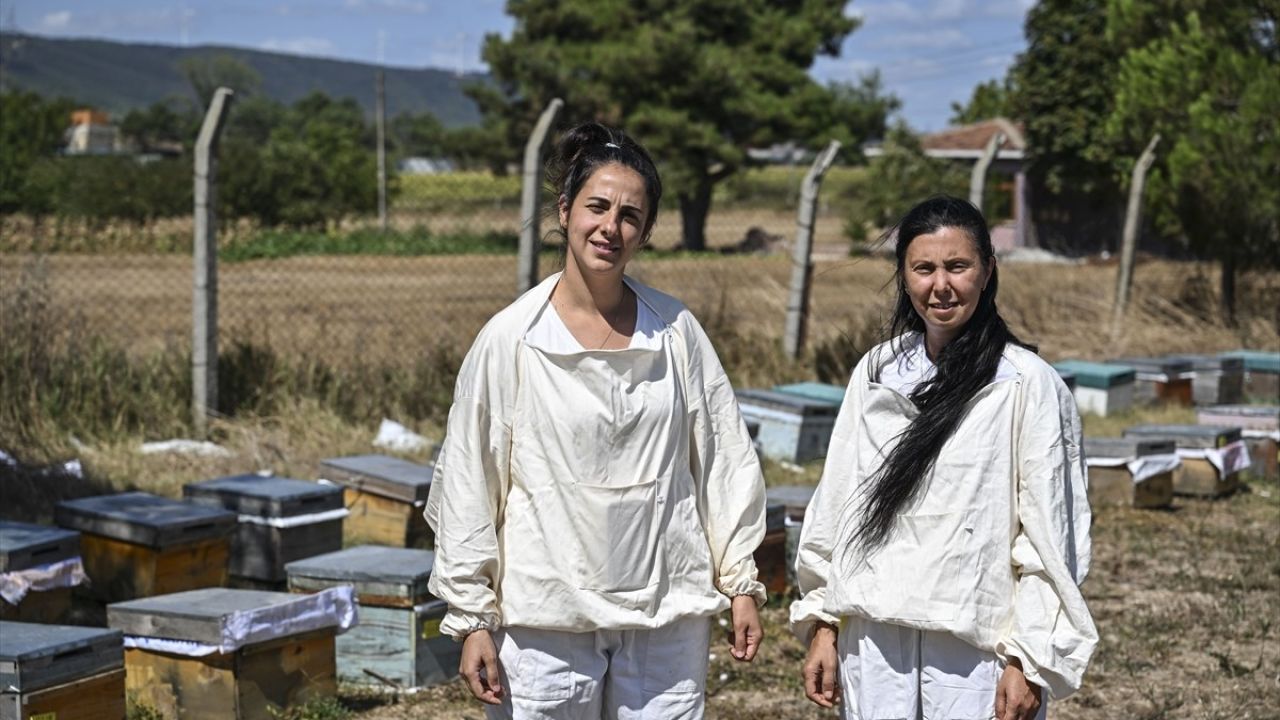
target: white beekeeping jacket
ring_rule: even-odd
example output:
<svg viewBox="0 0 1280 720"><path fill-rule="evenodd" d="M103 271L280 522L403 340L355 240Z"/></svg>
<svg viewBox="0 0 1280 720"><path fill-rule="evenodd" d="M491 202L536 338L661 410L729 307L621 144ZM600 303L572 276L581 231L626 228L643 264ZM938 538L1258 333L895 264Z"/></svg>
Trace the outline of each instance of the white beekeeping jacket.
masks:
<svg viewBox="0 0 1280 720"><path fill-rule="evenodd" d="M953 436L945 443L921 497L898 518L887 543L867 556L851 540L862 518L863 496L871 478L918 411L910 400L874 380L893 356L890 342L868 352L854 370L833 433L823 476L806 512L796 563L801 598L791 605L792 628L806 640L816 620L838 623L840 616L855 616L924 630L945 631L981 649L1020 659L1027 678L1059 699L1078 689L1098 636L1078 585L1086 576L1090 560L1089 511L1080 420L1071 394L1052 367L1028 350L1009 344L1002 357L1012 369L978 392Z"/></svg>
<svg viewBox="0 0 1280 720"><path fill-rule="evenodd" d="M450 605L441 630L457 638L477 629L518 626L574 632L657 627L685 617L710 615L728 608L731 596L749 594L763 604L765 594L752 555L764 536L764 487L760 467L730 384L704 331L684 306L672 298L627 278L628 286L664 323L654 342L624 350L563 352L532 344L526 336L559 279L552 276L499 313L483 328L460 369L442 451L436 465L425 515L437 538L430 591Z"/></svg>

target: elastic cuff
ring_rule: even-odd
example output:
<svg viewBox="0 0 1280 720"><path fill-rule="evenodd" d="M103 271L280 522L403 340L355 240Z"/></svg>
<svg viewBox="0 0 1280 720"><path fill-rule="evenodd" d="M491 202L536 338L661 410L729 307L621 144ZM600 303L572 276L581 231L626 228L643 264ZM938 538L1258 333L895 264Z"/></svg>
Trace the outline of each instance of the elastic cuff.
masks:
<svg viewBox="0 0 1280 720"><path fill-rule="evenodd" d="M731 599L739 596L748 595L753 597L756 603L757 608L763 607L767 601L767 591L764 585L758 581L752 580L744 584L739 584L733 587L724 587L721 591L723 594Z"/></svg>
<svg viewBox="0 0 1280 720"><path fill-rule="evenodd" d="M473 632L481 630L495 631L501 627L500 617L496 614L490 613L472 613L456 610L451 608L442 619L440 629L442 633L460 641Z"/></svg>

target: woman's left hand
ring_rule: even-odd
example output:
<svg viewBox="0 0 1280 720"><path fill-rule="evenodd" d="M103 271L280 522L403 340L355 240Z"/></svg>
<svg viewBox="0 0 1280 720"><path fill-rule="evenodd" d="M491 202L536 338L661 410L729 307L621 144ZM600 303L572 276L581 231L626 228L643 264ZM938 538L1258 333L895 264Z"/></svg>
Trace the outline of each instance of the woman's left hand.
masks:
<svg viewBox="0 0 1280 720"><path fill-rule="evenodd" d="M755 598L750 595L740 595L732 598L731 610L733 630L732 645L730 651L735 659L745 662L751 662L756 655L762 639L763 633Z"/></svg>
<svg viewBox="0 0 1280 720"><path fill-rule="evenodd" d="M995 704L996 720L1032 720L1041 706L1042 688L1026 679L1018 659L1010 658L998 683Z"/></svg>

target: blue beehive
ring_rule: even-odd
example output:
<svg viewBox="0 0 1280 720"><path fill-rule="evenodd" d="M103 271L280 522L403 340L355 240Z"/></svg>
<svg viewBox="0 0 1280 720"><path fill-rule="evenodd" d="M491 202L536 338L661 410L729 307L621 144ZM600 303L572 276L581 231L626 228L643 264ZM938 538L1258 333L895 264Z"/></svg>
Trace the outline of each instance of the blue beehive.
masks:
<svg viewBox="0 0 1280 720"><path fill-rule="evenodd" d="M754 389L737 391L737 397L743 417L749 421L759 422L760 428L757 439L765 456L777 460L799 463L825 456L839 405L775 391Z"/></svg>

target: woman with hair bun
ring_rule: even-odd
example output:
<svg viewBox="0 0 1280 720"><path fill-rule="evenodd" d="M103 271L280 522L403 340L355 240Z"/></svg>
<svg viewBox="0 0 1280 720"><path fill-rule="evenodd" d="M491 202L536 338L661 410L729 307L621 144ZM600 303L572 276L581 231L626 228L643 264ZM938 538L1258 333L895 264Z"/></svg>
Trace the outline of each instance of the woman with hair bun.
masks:
<svg viewBox="0 0 1280 720"><path fill-rule="evenodd" d="M766 599L752 556L764 533L764 487L760 467L727 377L703 329L680 302L624 275L627 263L650 238L663 190L653 161L640 145L620 131L589 122L566 133L548 164L565 251L564 269L521 296L484 326L462 364L425 514L437 537L430 590L450 605L440 629L463 642L460 672L491 718L701 718L703 711L712 615L732 609L732 656L751 661L762 639L757 609Z"/></svg>
<svg viewBox="0 0 1280 720"><path fill-rule="evenodd" d="M791 606L792 628L810 646L803 671L806 696L825 708L843 699L845 717L869 720L894 718L1027 720L1044 715L1045 697L1062 698L1078 689L1098 635L1078 587L1090 566L1089 512L1079 418L1072 395L1054 370L1014 336L996 310L997 266L988 230L981 213L965 200L938 195L915 206L896 227L897 298L888 341L869 351L853 371L833 434L823 476L808 509L797 553L797 577L802 597Z"/></svg>

